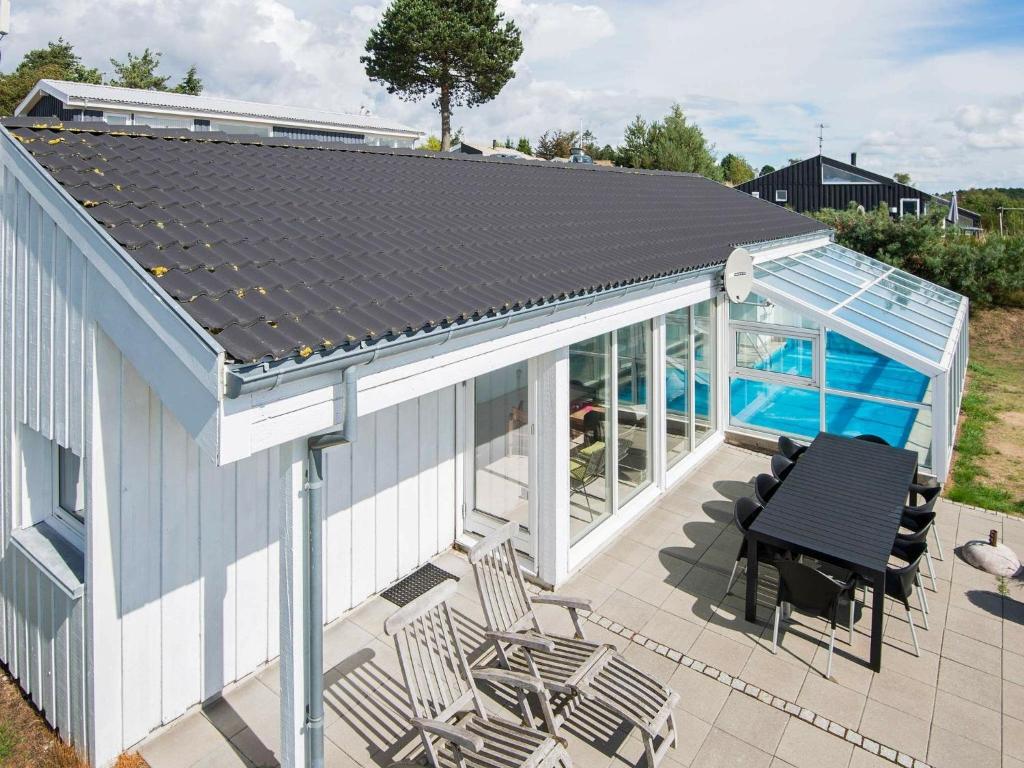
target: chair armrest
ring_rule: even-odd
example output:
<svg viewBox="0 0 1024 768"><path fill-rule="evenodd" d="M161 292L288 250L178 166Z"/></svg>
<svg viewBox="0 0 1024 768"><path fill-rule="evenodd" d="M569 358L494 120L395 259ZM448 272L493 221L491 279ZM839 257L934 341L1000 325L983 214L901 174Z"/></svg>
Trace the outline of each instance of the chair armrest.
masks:
<svg viewBox="0 0 1024 768"><path fill-rule="evenodd" d="M545 638L512 632L498 632L486 631L485 636L491 640L497 642L519 645L529 650L548 652L554 651L554 642Z"/></svg>
<svg viewBox="0 0 1024 768"><path fill-rule="evenodd" d="M477 753L484 749L484 741L481 737L474 734L465 728L435 720L423 718L412 718L411 723L417 728L425 732L436 735L467 751Z"/></svg>
<svg viewBox="0 0 1024 768"><path fill-rule="evenodd" d="M507 685L534 693L543 693L545 689L544 683L541 679L527 674L505 670L487 668L471 670L475 680Z"/></svg>
<svg viewBox="0 0 1024 768"><path fill-rule="evenodd" d="M539 595L531 597L531 602L538 604L543 604L560 606L569 609L593 611L592 604L589 599L557 595L552 594L550 595Z"/></svg>

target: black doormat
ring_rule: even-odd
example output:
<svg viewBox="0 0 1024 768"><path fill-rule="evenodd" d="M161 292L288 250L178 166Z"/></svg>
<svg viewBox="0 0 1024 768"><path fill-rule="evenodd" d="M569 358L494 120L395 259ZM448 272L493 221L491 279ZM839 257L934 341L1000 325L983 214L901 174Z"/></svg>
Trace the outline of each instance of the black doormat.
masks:
<svg viewBox="0 0 1024 768"><path fill-rule="evenodd" d="M458 581L458 577L428 562L424 565L380 594L381 596L398 606L403 607L440 584L447 579Z"/></svg>

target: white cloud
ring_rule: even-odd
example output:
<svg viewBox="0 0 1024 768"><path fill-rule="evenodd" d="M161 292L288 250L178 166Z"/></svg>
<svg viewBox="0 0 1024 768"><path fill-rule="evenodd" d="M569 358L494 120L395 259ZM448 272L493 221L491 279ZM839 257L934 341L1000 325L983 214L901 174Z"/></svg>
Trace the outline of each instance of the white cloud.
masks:
<svg viewBox="0 0 1024 768"><path fill-rule="evenodd" d="M517 22L523 34L524 42L524 60L531 61L565 58L578 51L595 45L614 34L615 28L610 15L600 6L569 3L548 3L526 2L522 0L502 0L500 9Z"/></svg>
<svg viewBox="0 0 1024 768"><path fill-rule="evenodd" d="M983 149L1017 149L1024 148L1024 95L989 106L967 105L957 110L954 122L963 132L966 140L971 146Z"/></svg>
<svg viewBox="0 0 1024 768"><path fill-rule="evenodd" d="M1017 182L1024 163L1024 95L1007 73L1024 71L1024 39L995 47L967 46L961 29L976 7L953 0L859 0L792 0L767 6L759 0L711 3L686 0L593 0L574 3L555 0L501 0L501 7L523 29L526 51L515 76L496 100L472 110L457 109L453 123L474 138L535 137L548 128L578 128L581 118L603 143L619 143L624 125L638 112L650 120L661 116L678 100L722 152L741 152L757 166L817 152L817 122L826 122L825 153L842 158L857 150L862 165L888 173L904 169L926 189ZM405 103L368 81L359 62L365 40L388 0L104 0L21 0L14 4L13 34L4 41L4 64L11 67L25 51L63 34L94 65L146 46L163 51L166 70L178 75L195 62L210 93L352 111L363 105L436 134L439 120L428 102Z"/></svg>

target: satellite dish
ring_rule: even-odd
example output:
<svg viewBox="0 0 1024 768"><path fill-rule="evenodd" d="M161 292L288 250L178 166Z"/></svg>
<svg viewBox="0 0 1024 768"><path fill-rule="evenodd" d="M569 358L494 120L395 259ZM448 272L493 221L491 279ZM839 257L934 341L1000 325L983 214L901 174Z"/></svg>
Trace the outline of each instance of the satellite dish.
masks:
<svg viewBox="0 0 1024 768"><path fill-rule="evenodd" d="M723 278L723 287L730 301L734 303L743 303L751 292L753 281L753 262L751 254L745 248L735 248L726 261Z"/></svg>

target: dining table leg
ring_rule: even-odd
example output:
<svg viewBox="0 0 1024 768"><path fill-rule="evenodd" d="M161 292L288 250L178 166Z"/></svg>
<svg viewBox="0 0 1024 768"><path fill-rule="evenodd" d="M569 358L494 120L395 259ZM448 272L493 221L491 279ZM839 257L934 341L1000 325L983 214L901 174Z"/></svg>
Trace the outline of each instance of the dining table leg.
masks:
<svg viewBox="0 0 1024 768"><path fill-rule="evenodd" d="M746 586L746 596L745 617L747 622L756 622L757 616L758 562L758 541L752 536L748 536L747 541Z"/></svg>
<svg viewBox="0 0 1024 768"><path fill-rule="evenodd" d="M883 627L885 600L885 576L884 573L874 575L870 654L870 666L876 672L881 672L881 661L883 637Z"/></svg>

